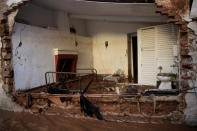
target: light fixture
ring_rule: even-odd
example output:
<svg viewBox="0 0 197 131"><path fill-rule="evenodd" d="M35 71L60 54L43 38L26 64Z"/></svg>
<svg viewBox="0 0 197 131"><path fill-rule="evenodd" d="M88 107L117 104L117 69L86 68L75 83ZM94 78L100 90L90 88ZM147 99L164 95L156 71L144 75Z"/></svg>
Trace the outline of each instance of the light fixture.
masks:
<svg viewBox="0 0 197 131"><path fill-rule="evenodd" d="M108 41L105 41L105 46L107 49L108 45Z"/></svg>

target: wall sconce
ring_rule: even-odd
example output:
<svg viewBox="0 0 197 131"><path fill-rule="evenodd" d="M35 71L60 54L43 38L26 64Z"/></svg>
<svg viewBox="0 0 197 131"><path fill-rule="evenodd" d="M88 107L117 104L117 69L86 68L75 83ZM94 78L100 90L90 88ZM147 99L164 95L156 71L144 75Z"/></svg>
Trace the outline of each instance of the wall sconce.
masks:
<svg viewBox="0 0 197 131"><path fill-rule="evenodd" d="M107 49L108 45L108 41L105 41L105 46Z"/></svg>
<svg viewBox="0 0 197 131"><path fill-rule="evenodd" d="M77 47L78 46L78 42L76 40L75 42L75 46Z"/></svg>

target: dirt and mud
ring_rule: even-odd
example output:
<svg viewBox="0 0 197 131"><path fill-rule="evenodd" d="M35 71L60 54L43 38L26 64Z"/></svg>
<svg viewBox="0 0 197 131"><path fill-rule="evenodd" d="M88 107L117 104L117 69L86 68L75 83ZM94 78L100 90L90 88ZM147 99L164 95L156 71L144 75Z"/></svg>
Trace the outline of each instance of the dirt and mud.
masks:
<svg viewBox="0 0 197 131"><path fill-rule="evenodd" d="M36 115L28 113L17 113L0 110L0 131L66 131L64 130L73 131L121 131L159 131L196 131L197 127L191 127L184 125L163 124L149 124L143 123L138 124L134 123L119 122L115 122L101 121L92 119L76 118L66 117L59 115Z"/></svg>

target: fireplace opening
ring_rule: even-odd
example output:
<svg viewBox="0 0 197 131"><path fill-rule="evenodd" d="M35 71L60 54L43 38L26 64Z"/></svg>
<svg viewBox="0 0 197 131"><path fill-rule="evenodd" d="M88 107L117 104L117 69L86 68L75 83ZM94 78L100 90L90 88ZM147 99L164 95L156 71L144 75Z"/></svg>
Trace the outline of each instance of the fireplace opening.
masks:
<svg viewBox="0 0 197 131"><path fill-rule="evenodd" d="M56 72L74 72L74 73L76 72L76 68L78 56L74 54L58 54L56 55L55 56ZM75 77L75 75L72 75L66 76L63 74L57 74L56 77L56 82L65 81L65 79L68 79L68 77L71 78Z"/></svg>
<svg viewBox="0 0 197 131"><path fill-rule="evenodd" d="M60 61L59 59L58 69L57 67L57 72L72 72L72 63L75 61L72 59L61 59Z"/></svg>
<svg viewBox="0 0 197 131"><path fill-rule="evenodd" d="M62 55L57 55L55 56L56 62L56 72L76 72L77 56L78 55L72 55L64 54L60 54Z"/></svg>

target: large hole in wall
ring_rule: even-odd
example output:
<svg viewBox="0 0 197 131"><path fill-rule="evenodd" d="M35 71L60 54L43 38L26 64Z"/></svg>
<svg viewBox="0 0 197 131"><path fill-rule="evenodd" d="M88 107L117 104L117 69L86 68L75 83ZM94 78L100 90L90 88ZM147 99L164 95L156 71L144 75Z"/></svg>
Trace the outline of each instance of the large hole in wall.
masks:
<svg viewBox="0 0 197 131"><path fill-rule="evenodd" d="M95 68L98 74L102 76L101 80L105 79L106 81L115 82L137 83L137 85L150 85L154 88L158 88L161 84L161 77L173 77L168 83L163 83L169 87L170 83L171 88L178 88L177 84L178 78L178 44L178 27L173 24L167 23L167 19L155 13L156 6L152 4L134 6L131 3L125 10L124 5L117 5L117 7L112 8L107 8L110 4L106 4L105 10L99 14L96 11L90 12L83 7L74 11L66 6L69 11L60 11L64 6L59 7L55 3L53 7L50 2L48 5L45 0L42 2L34 1L30 4L21 8L17 16L12 40L13 44L14 68L16 89L25 89L37 87L45 85L45 73L50 71L55 72L57 67L55 61L54 49L73 52L77 53L78 58L76 68ZM72 68L70 69L65 69L64 72L75 72ZM138 13L128 13L129 8ZM116 12L116 8L119 8L124 13ZM75 32L70 32L71 27L75 29ZM141 8L145 10L139 11L138 8ZM92 8L97 5L95 2ZM112 16L118 13L118 16ZM68 60L64 60L68 62L73 63ZM71 55L72 54L66 53L67 55ZM108 17L104 16L106 13ZM144 15L146 11L146 17ZM80 6L80 4L75 4ZM106 47L106 42L108 43Z"/></svg>
<svg viewBox="0 0 197 131"><path fill-rule="evenodd" d="M65 77L60 78L63 81L54 81L46 86L44 75L47 71L53 72L57 66L55 64L55 53L54 49L62 55L74 54L79 56L76 66L81 67L97 68L98 78L91 84L90 89L86 93L91 97L101 98L112 95L120 97L126 98L125 106L116 105L109 105L109 101L105 101L109 107L105 110L118 110L113 112L124 112L128 110L133 114L131 107L134 112L152 114L153 113L170 116L168 114L177 115L177 111L182 115L182 97L169 97L168 95L177 95L177 92L173 93L171 90L167 92L155 92L156 84L161 85L162 83L157 81L156 77L159 72L162 77L173 76L178 72L173 72L172 68L178 68L176 61L178 49L176 42L178 43L178 34L177 28L174 24L169 24L165 21L156 22L147 18L137 22L128 20L120 21L120 17L111 17L107 18L102 16L89 16L84 16L73 14L69 14L69 26L64 25L61 18L65 13L60 12L60 21L53 20L45 22L34 22L25 18L31 16L37 19L37 15L28 15L29 11L25 12L19 19L20 11L17 17L17 23L15 24L12 41L13 45L14 76L16 89L26 89L31 88L31 90L23 90L17 94L18 100L21 98L27 108L40 103L45 104L50 100L54 103L69 105L73 99L64 97L68 94L72 96L80 93L79 86L86 87L89 83L90 76L94 73L84 76L82 84L73 82L78 78L76 74L67 75L70 83L64 83ZM42 11L36 12L40 14L48 12L57 13L54 9L48 8L42 6L34 5L40 7ZM60 68L64 68L62 60L66 61L70 64L66 65L65 71L70 71L71 59L62 59ZM128 107L128 96L131 97L135 96L134 102ZM113 82L115 77L116 78L124 74L125 79ZM57 97L49 99L46 93L56 94ZM163 106L160 102L156 104L155 98L157 98L161 101L167 101ZM69 34L70 27L75 28L74 34ZM139 94L142 99L147 98L145 102L139 103ZM84 25L79 34L79 28L74 25ZM130 72L131 82L127 83L127 77ZM166 97L154 97L154 95L167 95ZM163 108L170 104L169 110ZM177 102L168 102L178 98ZM139 13L135 20L141 18ZM104 76L98 76L104 74L107 80L103 80ZM145 107L151 108L151 111L147 111ZM138 83L133 85L132 81L136 82L136 78ZM107 105L102 101L103 107ZM172 82L166 83L172 86ZM137 64L133 57L138 60ZM25 96L23 93L31 94ZM110 102L114 103L114 99ZM119 103L118 99L115 103ZM78 105L78 102L73 102ZM80 33L84 35L79 36ZM138 70L136 77L136 70ZM133 51L137 48L136 52ZM129 66L131 67L129 72ZM146 86L140 84L146 84ZM56 88L50 88L51 86ZM138 12L142 14L143 12ZM39 105L39 110L41 109Z"/></svg>

